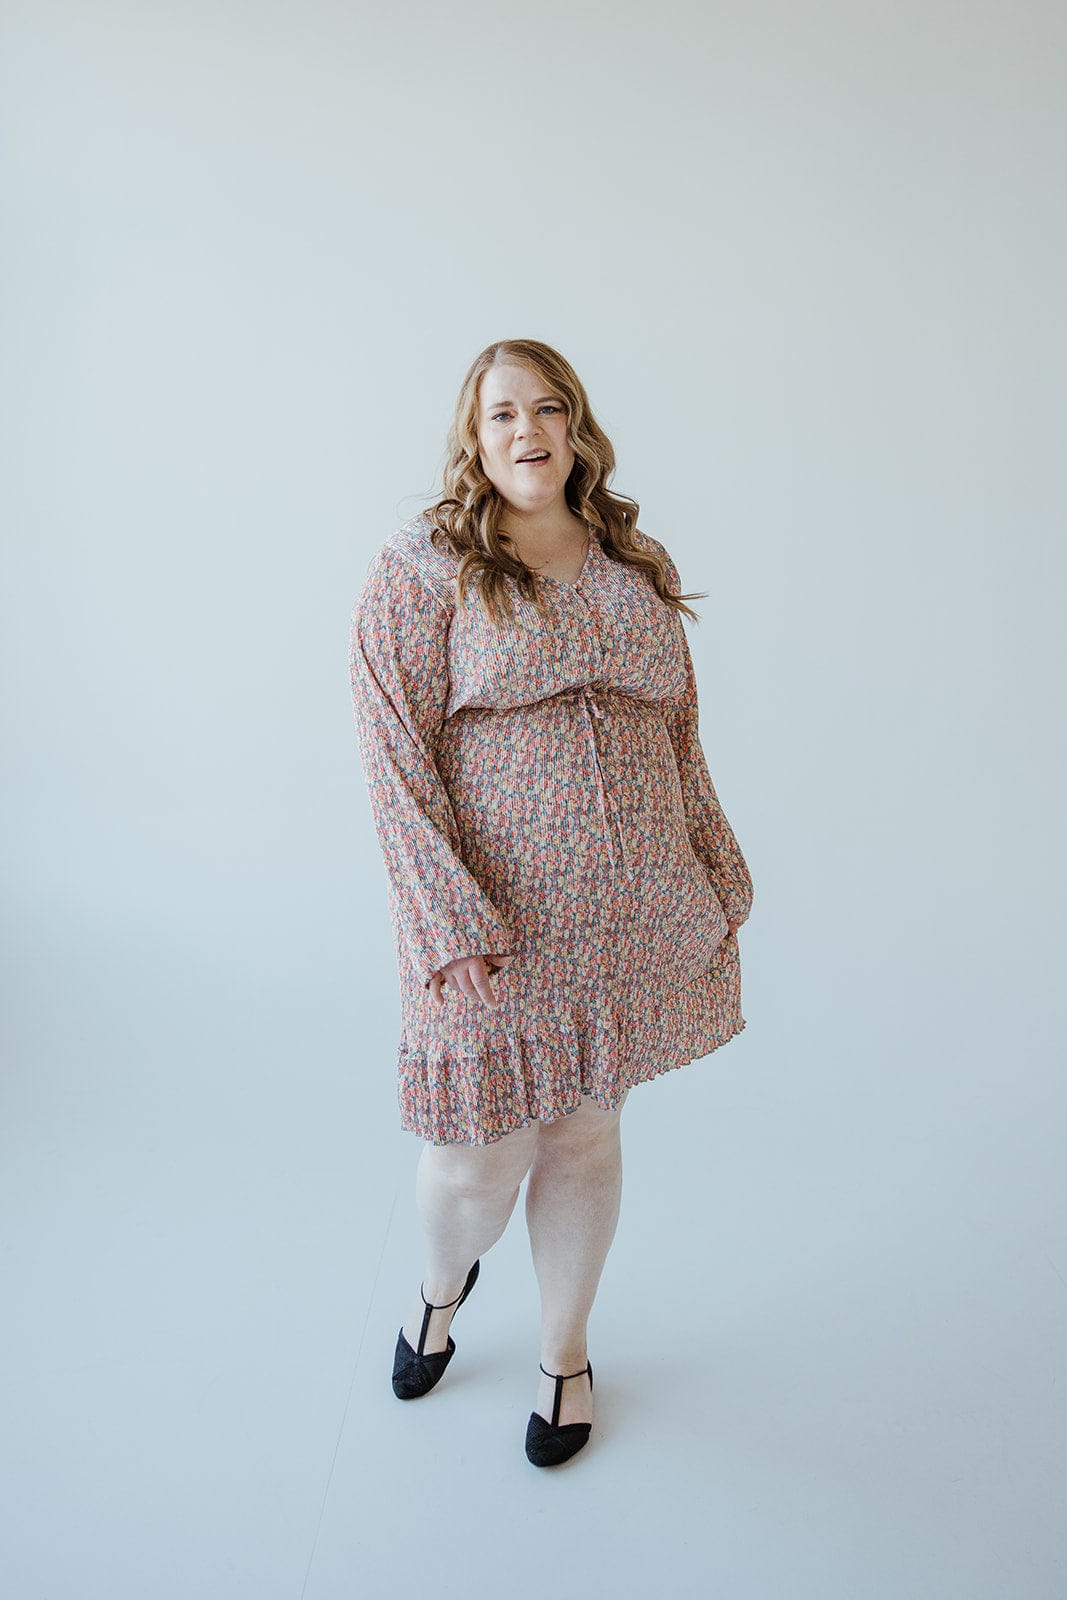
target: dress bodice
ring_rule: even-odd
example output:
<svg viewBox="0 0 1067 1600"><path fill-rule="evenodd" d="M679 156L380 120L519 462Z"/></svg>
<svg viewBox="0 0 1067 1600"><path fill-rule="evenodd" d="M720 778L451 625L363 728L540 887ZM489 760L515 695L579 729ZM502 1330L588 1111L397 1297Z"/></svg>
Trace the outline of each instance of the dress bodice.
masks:
<svg viewBox="0 0 1067 1600"><path fill-rule="evenodd" d="M608 557L598 537L591 536L583 570L574 584L551 578L542 579L549 612L547 619L511 585L515 623L496 628L469 590L467 607L458 607L456 584L458 560L432 545L428 518L421 514L396 531L384 545L413 569L449 613L448 644L449 693L445 712L446 718L465 708L511 709L585 686L597 691L623 693L643 700L671 702L681 698L686 689L686 659L679 614L665 606L642 571ZM663 550L649 535L635 536L645 548Z"/></svg>

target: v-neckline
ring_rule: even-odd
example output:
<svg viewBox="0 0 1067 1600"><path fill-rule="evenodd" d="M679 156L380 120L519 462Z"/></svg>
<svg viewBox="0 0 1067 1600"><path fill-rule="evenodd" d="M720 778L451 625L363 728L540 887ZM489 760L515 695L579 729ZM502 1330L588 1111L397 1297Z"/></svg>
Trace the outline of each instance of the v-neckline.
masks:
<svg viewBox="0 0 1067 1600"><path fill-rule="evenodd" d="M577 589L585 577L591 563L594 545L599 546L599 538L589 529L587 549L583 565L576 579L572 582L556 578L546 574L539 574L542 580L570 589Z"/></svg>

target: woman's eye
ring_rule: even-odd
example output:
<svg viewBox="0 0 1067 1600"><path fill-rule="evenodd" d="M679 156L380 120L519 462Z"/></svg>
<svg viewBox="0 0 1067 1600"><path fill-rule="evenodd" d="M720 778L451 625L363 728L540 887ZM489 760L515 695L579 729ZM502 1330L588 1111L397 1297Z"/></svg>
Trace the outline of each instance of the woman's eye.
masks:
<svg viewBox="0 0 1067 1600"><path fill-rule="evenodd" d="M541 411L548 411L552 413L558 413L562 410L561 406L554 404L540 407ZM509 416L511 414L505 411L501 411L492 415L491 420L498 421Z"/></svg>

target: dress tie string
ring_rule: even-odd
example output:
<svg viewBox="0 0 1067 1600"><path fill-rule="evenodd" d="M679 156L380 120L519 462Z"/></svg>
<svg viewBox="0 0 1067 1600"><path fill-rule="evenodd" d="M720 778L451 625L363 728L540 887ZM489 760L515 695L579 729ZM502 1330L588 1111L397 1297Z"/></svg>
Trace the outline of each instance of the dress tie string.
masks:
<svg viewBox="0 0 1067 1600"><path fill-rule="evenodd" d="M607 810L609 804L613 813L624 862L629 863L629 854L617 806L605 783L595 731L594 719L602 720L605 712L597 702L598 692L588 685L584 685L564 692L561 697L580 700L587 713L588 725L596 772L598 799L604 826L604 832L613 868L616 864L616 854L612 838L612 829Z"/></svg>

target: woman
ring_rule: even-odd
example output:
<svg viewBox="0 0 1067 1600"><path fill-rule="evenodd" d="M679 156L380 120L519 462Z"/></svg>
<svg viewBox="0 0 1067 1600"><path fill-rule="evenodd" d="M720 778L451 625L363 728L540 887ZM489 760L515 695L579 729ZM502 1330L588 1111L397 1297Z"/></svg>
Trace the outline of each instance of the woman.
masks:
<svg viewBox="0 0 1067 1600"><path fill-rule="evenodd" d="M535 340L493 343L472 363L457 400L441 499L392 535L374 557L352 617L350 662L360 754L387 874L401 993L402 1035L397 1054L401 1126L423 1137L415 1194L425 1236L425 1276L398 1337L392 1387L405 1400L428 1393L455 1352L450 1321L473 1287L482 1257L502 1235L526 1178L526 1217L541 1300L540 1382L525 1444L534 1465L558 1465L587 1443L594 1411L586 1326L620 1211L620 1115L631 1086L712 1052L743 1029L737 934L753 903L750 873L716 795L699 740L696 683L680 612L695 618L666 547L637 529L638 504L607 490L616 460L576 374L560 353Z"/></svg>

